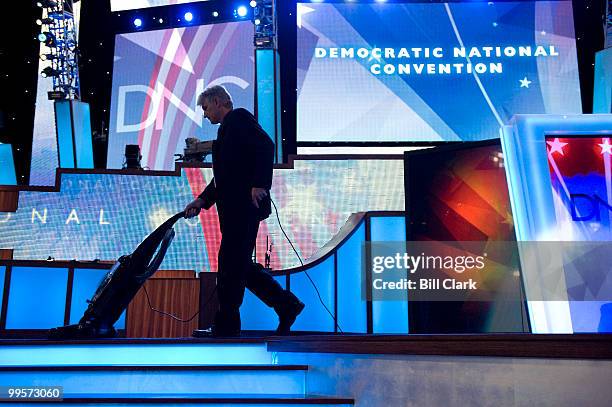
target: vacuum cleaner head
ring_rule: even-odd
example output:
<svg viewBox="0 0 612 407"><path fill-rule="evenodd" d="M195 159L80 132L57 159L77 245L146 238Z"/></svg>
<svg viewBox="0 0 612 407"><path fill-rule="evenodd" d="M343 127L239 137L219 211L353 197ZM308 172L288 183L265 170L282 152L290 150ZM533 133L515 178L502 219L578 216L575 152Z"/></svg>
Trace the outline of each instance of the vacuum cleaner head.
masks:
<svg viewBox="0 0 612 407"><path fill-rule="evenodd" d="M132 254L121 256L101 281L84 314L78 324L70 325L51 329L48 333L49 339L80 339L107 338L116 336L114 325L135 295L147 279L157 271L175 234L173 226L178 219L184 217L185 213L181 212L170 218L149 235L136 249Z"/></svg>

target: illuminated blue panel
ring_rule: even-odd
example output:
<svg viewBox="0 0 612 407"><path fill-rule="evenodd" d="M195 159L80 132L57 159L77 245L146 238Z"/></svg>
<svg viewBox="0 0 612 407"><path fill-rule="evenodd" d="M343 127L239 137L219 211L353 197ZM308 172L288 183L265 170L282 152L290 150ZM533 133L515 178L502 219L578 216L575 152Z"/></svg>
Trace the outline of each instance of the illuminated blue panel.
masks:
<svg viewBox="0 0 612 407"><path fill-rule="evenodd" d="M593 103L593 113L612 113L612 48L607 48L596 53L595 58L594 90Z"/></svg>
<svg viewBox="0 0 612 407"><path fill-rule="evenodd" d="M72 127L71 118L70 101L54 101L57 131L57 137L59 148L59 160L61 168L75 168L74 155L74 149Z"/></svg>
<svg viewBox="0 0 612 407"><path fill-rule="evenodd" d="M367 333L367 319L366 308L367 304L362 295L364 277L363 272L363 244L365 240L365 222L363 222L349 239L339 249L337 253L338 279L338 323L340 327L344 332L358 333Z"/></svg>
<svg viewBox="0 0 612 407"><path fill-rule="evenodd" d="M74 324L78 323L88 305L87 300L90 300L93 296L100 282L109 270L103 269L74 269L74 273L70 314L70 324ZM115 328L120 329L125 329L125 310L115 325Z"/></svg>
<svg viewBox="0 0 612 407"><path fill-rule="evenodd" d="M0 185L16 185L16 176L14 163L12 151L12 147L10 144L6 144L0 143Z"/></svg>
<svg viewBox="0 0 612 407"><path fill-rule="evenodd" d="M408 312L407 301L372 301L373 333L408 333ZM370 238L372 242L393 241L406 241L405 217L372 217L370 220Z"/></svg>
<svg viewBox="0 0 612 407"><path fill-rule="evenodd" d="M90 108L88 103L77 101L72 101L72 118L74 126L74 136L77 164L77 168L94 168L92 136L90 117Z"/></svg>
<svg viewBox="0 0 612 407"><path fill-rule="evenodd" d="M274 310L266 305L254 295L248 288L245 292L244 300L240 310L241 311L242 329L245 330L275 330L278 323L278 316ZM284 289L286 278L283 276L274 278L281 284Z"/></svg>
<svg viewBox="0 0 612 407"><path fill-rule="evenodd" d="M1 305L3 301L4 289L4 285L6 273L6 266L1 266L0 264L0 313L1 311Z"/></svg>
<svg viewBox="0 0 612 407"><path fill-rule="evenodd" d="M316 331L329 332L334 331L334 319L325 309L321 303L312 284L303 271L290 275L290 286L291 290L306 306L294 324L291 330L302 331ZM328 309L333 315L334 309L334 260L332 256L315 267L308 270L308 272L319 292L323 301Z"/></svg>
<svg viewBox="0 0 612 407"><path fill-rule="evenodd" d="M270 137L275 141L275 109L274 54L274 50L269 50L256 50L257 88L257 118L260 124Z"/></svg>
<svg viewBox="0 0 612 407"><path fill-rule="evenodd" d="M610 137L612 133L612 115L515 115L509 125L502 127L501 138L516 235L518 241L557 241L567 237L568 225L561 220L557 221L546 141L546 136L571 137L586 135L594 137ZM528 302L532 333L572 333L580 330L572 326L572 320L579 316L573 316L568 301L534 301L543 299L539 293L546 288L525 284L525 291ZM539 280L539 271L542 267L527 267L524 263L522 245L519 245L523 272L527 277L523 280L534 282ZM581 241L596 240L590 235L574 235L572 240ZM559 281L565 281L565 276L559 276Z"/></svg>
<svg viewBox="0 0 612 407"><path fill-rule="evenodd" d="M120 340L104 344L88 344L84 343L70 344L47 344L43 346L22 345L0 346L0 362L5 366L31 365L35 366L48 365L164 365L209 365L268 364L272 362L271 354L267 352L265 343L229 344L220 343L210 344L195 343L191 344L122 344Z"/></svg>
<svg viewBox="0 0 612 407"><path fill-rule="evenodd" d="M247 394L268 395L304 394L305 370L255 370L235 368L235 370L157 370L152 366L146 370L96 371L83 370L64 372L60 371L18 372L0 371L0 386L28 386L35 382L37 386L62 386L63 392L75 396L79 394L102 394L106 397L115 397L125 394L144 396L151 393L166 395L187 394L191 397L206 397L210 395L220 395L238 393Z"/></svg>
<svg viewBox="0 0 612 407"><path fill-rule="evenodd" d="M64 325L64 317L65 311L68 270L64 268L20 267L12 267L6 324L6 329L46 329Z"/></svg>

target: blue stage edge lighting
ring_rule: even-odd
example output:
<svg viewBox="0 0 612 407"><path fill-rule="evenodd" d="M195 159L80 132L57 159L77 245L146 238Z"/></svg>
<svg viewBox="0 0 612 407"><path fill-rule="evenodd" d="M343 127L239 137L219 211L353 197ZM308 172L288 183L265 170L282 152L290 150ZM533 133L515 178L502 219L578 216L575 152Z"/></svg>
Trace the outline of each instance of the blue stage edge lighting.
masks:
<svg viewBox="0 0 612 407"><path fill-rule="evenodd" d="M184 17L185 21L190 22L193 20L193 14L190 12L186 12L184 15Z"/></svg>
<svg viewBox="0 0 612 407"><path fill-rule="evenodd" d="M139 18L137 18L133 20L133 23L135 27L140 28L142 25L142 20Z"/></svg>
<svg viewBox="0 0 612 407"><path fill-rule="evenodd" d="M237 8L237 13L239 17L245 17L247 14L247 8L245 6L241 6Z"/></svg>

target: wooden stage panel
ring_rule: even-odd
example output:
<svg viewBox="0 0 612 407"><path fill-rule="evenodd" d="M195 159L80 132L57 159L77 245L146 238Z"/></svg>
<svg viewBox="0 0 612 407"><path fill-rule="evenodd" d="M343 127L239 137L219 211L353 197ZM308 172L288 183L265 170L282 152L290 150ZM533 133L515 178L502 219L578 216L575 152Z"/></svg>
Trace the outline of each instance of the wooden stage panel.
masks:
<svg viewBox="0 0 612 407"><path fill-rule="evenodd" d="M194 329L198 329L198 316L187 323L177 321L168 316L152 311L149 307L144 290L146 288L151 302L151 306L157 309L174 315L182 319L189 319L199 311L199 298L200 292L199 281L195 276L195 272L186 270L167 270L159 271L145 283L144 288L141 288L128 307L126 321L126 338L171 338L190 337Z"/></svg>

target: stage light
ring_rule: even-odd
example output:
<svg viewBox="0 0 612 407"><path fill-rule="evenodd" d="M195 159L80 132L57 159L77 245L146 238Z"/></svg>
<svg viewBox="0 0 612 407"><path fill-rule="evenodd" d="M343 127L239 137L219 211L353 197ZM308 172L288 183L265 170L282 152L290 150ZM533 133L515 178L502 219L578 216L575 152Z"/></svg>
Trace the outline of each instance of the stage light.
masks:
<svg viewBox="0 0 612 407"><path fill-rule="evenodd" d="M185 21L190 22L193 20L193 14L190 12L188 12L184 14L184 17Z"/></svg>
<svg viewBox="0 0 612 407"><path fill-rule="evenodd" d="M53 54L42 54L39 56L40 60L44 61L48 60L52 60L57 58L57 56Z"/></svg>
<svg viewBox="0 0 612 407"><path fill-rule="evenodd" d="M41 72L41 76L45 78L50 77L56 77L60 75L60 72L55 70L54 69L50 67L45 67Z"/></svg>
<svg viewBox="0 0 612 407"><path fill-rule="evenodd" d="M43 24L48 25L50 25L54 23L54 20L50 18L45 18L43 19L37 19L36 22L37 25L42 26Z"/></svg>
<svg viewBox="0 0 612 407"><path fill-rule="evenodd" d="M259 25L261 24L261 20L259 19L255 19L254 22L255 25Z"/></svg>
<svg viewBox="0 0 612 407"><path fill-rule="evenodd" d="M257 6L257 2L254 0L253 0L248 4L253 8L255 8Z"/></svg>
<svg viewBox="0 0 612 407"><path fill-rule="evenodd" d="M38 7L43 8L55 8L57 7L57 3L55 1L49 0L39 0L36 4Z"/></svg>
<svg viewBox="0 0 612 407"><path fill-rule="evenodd" d="M245 17L247 14L247 8L245 6L241 6L237 8L237 15L240 17Z"/></svg>
<svg viewBox="0 0 612 407"><path fill-rule="evenodd" d="M164 21L163 18L159 18L158 21L161 25Z"/></svg>
<svg viewBox="0 0 612 407"><path fill-rule="evenodd" d="M137 18L133 20L133 22L134 26L138 28L142 26L142 20L139 18Z"/></svg>
<svg viewBox="0 0 612 407"><path fill-rule="evenodd" d="M219 15L220 14L216 11L215 11L212 13L213 17L218 17Z"/></svg>
<svg viewBox="0 0 612 407"><path fill-rule="evenodd" d="M55 47L56 45L56 39L54 35L52 33L48 32L41 32L38 36L38 40L43 43L49 47Z"/></svg>

